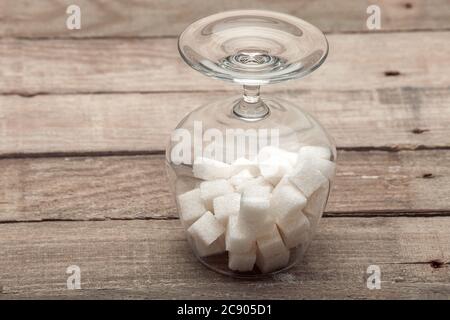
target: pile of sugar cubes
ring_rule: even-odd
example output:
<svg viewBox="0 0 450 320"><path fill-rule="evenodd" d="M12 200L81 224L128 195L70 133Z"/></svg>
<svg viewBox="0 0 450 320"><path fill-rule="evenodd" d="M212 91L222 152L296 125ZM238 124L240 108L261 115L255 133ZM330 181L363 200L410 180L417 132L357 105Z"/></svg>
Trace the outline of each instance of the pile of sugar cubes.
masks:
<svg viewBox="0 0 450 320"><path fill-rule="evenodd" d="M180 217L197 254L202 257L228 252L228 267L232 270L242 272L254 270L255 264L261 273L268 273L284 267L290 262L290 249L301 245L305 246L310 242L312 234L321 215L328 195L330 180L334 177L335 163L331 161L331 152L329 148L318 146L302 146L298 152L289 152L273 146L268 146L261 149L254 160L239 158L230 164L207 158L195 158L193 165L193 176L203 180L198 187L178 196L178 203L180 211Z"/></svg>

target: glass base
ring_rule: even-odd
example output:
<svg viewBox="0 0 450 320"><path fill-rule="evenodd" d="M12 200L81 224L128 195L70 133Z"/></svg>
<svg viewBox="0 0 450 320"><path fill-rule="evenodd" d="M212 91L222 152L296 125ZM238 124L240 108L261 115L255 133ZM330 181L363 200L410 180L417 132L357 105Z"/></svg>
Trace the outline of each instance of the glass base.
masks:
<svg viewBox="0 0 450 320"><path fill-rule="evenodd" d="M328 44L326 38L320 30L307 22L296 17L276 12L256 10L241 10L224 12L206 17L195 22L186 28L179 38L178 47L182 57L188 65L210 77L246 85L260 85L280 82L305 76L319 67L324 61L328 52Z"/></svg>

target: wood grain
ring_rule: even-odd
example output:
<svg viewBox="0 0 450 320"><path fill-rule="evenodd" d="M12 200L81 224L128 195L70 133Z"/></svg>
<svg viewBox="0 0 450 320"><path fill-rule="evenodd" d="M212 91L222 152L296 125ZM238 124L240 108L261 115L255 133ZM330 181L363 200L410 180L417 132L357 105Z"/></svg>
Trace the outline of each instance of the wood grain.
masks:
<svg viewBox="0 0 450 320"><path fill-rule="evenodd" d="M107 219L112 218L127 219L165 217L176 217L174 203L170 194L162 156L153 157L105 157L93 158L15 159L0 161L0 172L2 184L0 194L0 221L8 221L53 220L53 219L76 220Z"/></svg>
<svg viewBox="0 0 450 320"><path fill-rule="evenodd" d="M43 41L4 39L0 41L1 62L0 93L28 95L39 93L76 93L182 91L209 90L229 90L234 87L220 81L213 81L186 66L178 55L175 39L121 39L49 40ZM449 32L436 32L430 33L416 32L409 33L329 35L330 54L326 63L317 71L304 80L269 86L266 91L297 88L323 90L367 90L384 88L417 87L448 88L450 84L450 66L447 62L450 54ZM391 77L392 71L398 71L399 75Z"/></svg>
<svg viewBox="0 0 450 320"><path fill-rule="evenodd" d="M177 218L173 199L169 190L164 164L164 156L140 156L138 157L94 157L23 159L5 159L0 161L0 221L79 220ZM430 215L441 214L446 215L450 213L450 151L444 150L401 152L354 152L340 151L338 155L338 172L326 211L328 215L337 216L362 214L366 216L379 215Z"/></svg>
<svg viewBox="0 0 450 320"><path fill-rule="evenodd" d="M0 96L0 157L22 154L46 154L64 153L68 154L104 152L122 153L127 152L141 153L164 150L170 133L185 114L202 105L215 100L228 97L230 93L206 93L107 94L95 95L41 95L28 98L17 96ZM433 148L450 147L450 128L448 124L450 117L450 88L407 88L347 91L300 90L277 92L273 96L295 102L309 112L315 115L334 138L338 148L354 148L365 147L398 149Z"/></svg>
<svg viewBox="0 0 450 320"><path fill-rule="evenodd" d="M191 254L179 223L165 172L163 151L170 131L184 114L205 103L241 92L239 87L208 79L188 68L178 56L175 37L193 20L218 11L242 8L242 1L84 0L77 1L82 11L82 30L70 31L66 28L66 8L73 0L3 0L0 6L0 299L29 298L198 298L208 299L247 298L287 299L316 298L427 298L450 299L450 130L448 125L450 98L450 42L450 7L447 0L346 1L338 4L330 0L247 1L245 7L280 11L299 16L329 33L330 55L325 65L305 80L267 87L262 91L296 102L318 117L336 140L339 149L337 176L320 230L305 260L289 272L261 281L240 281L221 276L202 267ZM366 8L370 3L381 6L382 26L380 32L366 30ZM81 266L82 290L66 290L66 268L73 264ZM379 264L382 274L382 290L367 290L367 266Z"/></svg>
<svg viewBox="0 0 450 320"><path fill-rule="evenodd" d="M344 218L340 219L328 218L323 219L316 237L303 262L287 273L260 281L233 280L210 271L197 262L191 253L178 221L116 221L94 222L52 222L0 224L0 241L2 245L2 258L0 262L0 299L23 297L84 298L200 298L205 299L254 298L289 299L312 298L396 298L433 298L448 299L450 295L450 271L448 263L450 259L450 217L435 218L384 218L362 219ZM66 290L66 267L77 264L81 269L81 290ZM366 286L368 265L379 265L381 272L381 290L369 290ZM438 268L434 268L429 264L436 260Z"/></svg>
<svg viewBox="0 0 450 320"><path fill-rule="evenodd" d="M276 2L268 0L249 0L245 2L234 0L223 1L191 0L166 1L162 0L132 1L122 1L80 0L75 3L81 7L81 30L67 30L66 25L66 8L74 1L66 0L42 0L38 1L12 0L3 0L0 5L0 37L41 37L77 38L88 37L149 37L176 36L190 23L202 17L225 10L249 9L253 8L278 11L295 15L312 23L326 32L368 32L366 21L369 16L366 12L367 7L372 4L379 5L381 10L381 31L404 30L440 30L450 28L448 2L444 0L431 0L426 1L412 0L406 2L398 0L384 1L352 0L343 2L336 6L333 0L308 1L304 0L281 0Z"/></svg>

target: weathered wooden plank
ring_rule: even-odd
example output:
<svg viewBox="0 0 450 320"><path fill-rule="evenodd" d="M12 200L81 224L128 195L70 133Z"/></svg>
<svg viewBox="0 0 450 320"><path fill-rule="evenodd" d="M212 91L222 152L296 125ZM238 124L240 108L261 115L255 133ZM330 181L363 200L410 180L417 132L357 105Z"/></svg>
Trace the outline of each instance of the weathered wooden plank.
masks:
<svg viewBox="0 0 450 320"><path fill-rule="evenodd" d="M13 220L70 219L78 220L118 218L122 219L133 218L163 217L176 217L174 203L170 194L162 156L147 157L119 157L32 159L13 159L0 161L0 172L2 184L0 194L0 220L4 221Z"/></svg>
<svg viewBox="0 0 450 320"><path fill-rule="evenodd" d="M0 155L4 156L10 154L116 152L143 152L164 150L170 133L186 113L201 105L230 96L230 93L216 93L103 94L99 95L41 95L28 98L17 96L0 96ZM450 88L407 88L349 91L328 91L314 90L277 92L275 96L296 102L317 117L334 138L339 148L370 147L400 149L413 149L421 146L432 147L450 147L450 128L447 123L450 118Z"/></svg>
<svg viewBox="0 0 450 320"><path fill-rule="evenodd" d="M0 240L2 251L0 262L0 298L35 297L47 297L70 298L79 297L102 298L191 298L217 299L234 298L287 298L291 299L308 298L434 298L448 299L450 295L450 274L448 262L450 258L450 217L434 218L359 218L323 219L319 232L303 262L286 273L260 281L247 281L230 279L208 270L195 260L186 242L178 221L116 221L94 222L53 222L0 224ZM77 264L81 270L81 290L67 290L66 283L67 278L66 267ZM381 290L369 290L366 285L368 265L378 265L381 270Z"/></svg>
<svg viewBox="0 0 450 320"><path fill-rule="evenodd" d="M178 55L175 39L101 39L71 40L53 40L41 41L4 39L0 41L1 62L0 93L36 94L41 93L142 92L184 90L228 90L233 87L220 81L212 81L186 66ZM329 40L331 48L329 59L320 69L303 81L296 81L271 86L269 90L292 89L299 88L325 90L352 90L406 87L448 87L450 83L450 67L447 61L450 54L449 32L437 32L429 33L417 32L409 33L330 35ZM398 71L399 75L393 76L391 71Z"/></svg>
<svg viewBox="0 0 450 320"><path fill-rule="evenodd" d="M309 1L305 0L258 1L249 0L243 5L241 1L235 0L221 1L189 0L166 1L162 0L138 1L106 1L80 0L75 3L81 7L81 30L67 30L66 25L66 8L74 2L67 0L43 0L30 2L22 0L3 0L0 5L0 37L99 37L174 36L179 34L189 23L207 15L222 11L253 8L285 12L302 18L314 24L326 32L368 32L366 21L368 17L366 10L369 5L376 4L381 7L381 31L404 30L435 30L450 28L448 2L444 0L433 0L429 1L411 0L407 2L398 0L384 1L353 0L342 2L337 7L332 0Z"/></svg>
<svg viewBox="0 0 450 320"><path fill-rule="evenodd" d="M164 156L72 158L11 159L0 160L0 221L65 220L177 218L174 202L170 193L164 166ZM440 211L444 214L450 212L450 151L444 150L433 151L395 152L356 152L340 151L338 155L339 162L337 176L326 211L328 215L355 215L363 213L367 215L381 214L392 215L411 212L422 215L432 215Z"/></svg>

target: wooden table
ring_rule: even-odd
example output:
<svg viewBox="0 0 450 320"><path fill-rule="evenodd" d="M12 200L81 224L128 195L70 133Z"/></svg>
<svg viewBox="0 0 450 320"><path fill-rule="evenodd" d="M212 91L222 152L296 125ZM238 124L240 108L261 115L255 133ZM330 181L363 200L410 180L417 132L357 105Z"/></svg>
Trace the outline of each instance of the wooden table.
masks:
<svg viewBox="0 0 450 320"><path fill-rule="evenodd" d="M331 0L305 1L247 1L246 6L289 12L313 23L326 32L330 43L330 56L322 68L304 80L269 87L262 90L297 102L318 117L335 138L338 146L338 173L320 230L304 261L287 273L262 281L242 281L227 278L207 270L194 259L185 240L168 187L163 162L163 151L170 131L185 113L208 101L240 92L240 88L206 78L183 65L176 48L176 35L194 19L222 10L242 7L241 1L118 1L77 1L82 11L82 29L66 30L66 8L72 1L42 0L38 2L3 0L0 7L0 298L288 298L450 298L450 4L449 0L348 1L337 4ZM367 6L374 3L381 7L382 27L379 32L366 29ZM68 290L66 268L75 264L81 268L81 290ZM366 285L368 265L378 265L381 270L381 289L369 290Z"/></svg>

